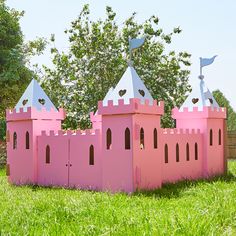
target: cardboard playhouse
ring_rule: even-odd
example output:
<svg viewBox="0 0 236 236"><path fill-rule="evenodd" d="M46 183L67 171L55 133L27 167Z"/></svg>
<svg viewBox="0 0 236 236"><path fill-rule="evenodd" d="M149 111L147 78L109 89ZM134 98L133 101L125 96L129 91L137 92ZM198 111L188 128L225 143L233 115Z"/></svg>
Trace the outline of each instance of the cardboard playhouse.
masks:
<svg viewBox="0 0 236 236"><path fill-rule="evenodd" d="M180 108L173 108L172 117L176 120L176 129L163 129L160 125L160 119L164 112L164 103L154 100L132 65L129 65L116 87L110 89L103 101L98 101L98 111L90 114L93 129L70 131L61 130L61 122L65 117L65 111L55 107L36 80L32 80L28 87L13 110L6 110L7 130L7 165L9 182L18 185L35 184L43 186L56 186L116 192L118 191L133 192L137 189L151 189L160 188L165 182L174 182L184 179L198 179L223 174L227 169L224 151L226 110L218 105L211 93L206 86L203 78L199 79L199 83L192 91L184 103Z"/></svg>

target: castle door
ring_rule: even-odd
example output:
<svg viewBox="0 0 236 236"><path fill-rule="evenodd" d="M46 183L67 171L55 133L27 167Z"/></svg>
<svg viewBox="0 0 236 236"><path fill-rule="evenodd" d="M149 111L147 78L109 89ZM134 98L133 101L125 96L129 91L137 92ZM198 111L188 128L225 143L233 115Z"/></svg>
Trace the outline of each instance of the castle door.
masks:
<svg viewBox="0 0 236 236"><path fill-rule="evenodd" d="M70 140L65 136L58 137L53 139L49 139L46 135L46 137L39 137L38 141L39 145L38 152L38 184L48 186L56 186L69 187L69 170L70 166L69 159L69 152Z"/></svg>

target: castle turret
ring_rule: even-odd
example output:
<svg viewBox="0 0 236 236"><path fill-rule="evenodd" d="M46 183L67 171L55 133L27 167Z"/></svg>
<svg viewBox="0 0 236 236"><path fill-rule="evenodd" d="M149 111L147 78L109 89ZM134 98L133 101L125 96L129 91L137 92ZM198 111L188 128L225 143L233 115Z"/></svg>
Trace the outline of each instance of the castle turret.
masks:
<svg viewBox="0 0 236 236"><path fill-rule="evenodd" d="M102 131L103 135L102 144L102 158L103 172L102 181L104 190L111 189L114 191L122 191L131 192L138 188L151 188L161 186L161 159L158 157L160 149L158 149L158 135L160 127L160 118L163 113L164 103L157 104L132 66L128 66L120 81L114 89L110 89L104 100L99 102L98 107L98 114L102 116Z"/></svg>
<svg viewBox="0 0 236 236"><path fill-rule="evenodd" d="M192 128L199 129L203 136L203 175L206 176L220 174L224 173L225 169L224 146L224 134L226 131L225 121L226 117L226 108L220 108L210 91L207 87L203 79L203 76L200 76L199 84L194 88L184 103L180 108L174 108L172 113L173 118L176 119L176 124L177 128Z"/></svg>
<svg viewBox="0 0 236 236"><path fill-rule="evenodd" d="M13 110L6 110L7 130L7 158L9 181L15 184L25 184L37 183L37 135L40 135L42 130L46 131L53 130L57 131L61 129L61 122L65 117L65 113L63 109L59 109L58 111L45 93L37 82L37 81L33 79L22 96Z"/></svg>

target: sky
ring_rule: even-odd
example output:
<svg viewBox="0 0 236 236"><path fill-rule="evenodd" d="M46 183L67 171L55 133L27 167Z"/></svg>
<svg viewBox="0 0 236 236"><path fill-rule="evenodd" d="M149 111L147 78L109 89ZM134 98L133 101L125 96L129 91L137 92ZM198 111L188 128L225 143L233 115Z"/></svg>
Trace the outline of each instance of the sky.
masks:
<svg viewBox="0 0 236 236"><path fill-rule="evenodd" d="M189 80L192 87L198 83L199 67L199 57L208 58L218 55L213 64L203 68L204 80L210 90L220 89L224 94L236 111L236 29L236 0L177 0L147 0L143 1L139 0L86 0L7 0L7 5L18 10L25 10L25 15L20 21L22 30L26 40L32 40L38 37L50 38L51 33L56 35L56 48L66 51L69 45L67 37L64 33L64 30L70 28L70 22L76 19L84 4L88 3L90 5L91 15L93 20L104 19L106 6L111 6L117 14L116 20L119 25L134 12L137 12L137 21L141 23L152 15L157 15L160 20L160 27L166 32L170 32L174 27L179 26L183 30L181 34L174 37L172 43L168 49L177 51L187 51L192 55L191 60L192 64L190 68L191 73ZM33 63L44 64L48 66L52 66L50 54L48 49L44 55L33 59Z"/></svg>

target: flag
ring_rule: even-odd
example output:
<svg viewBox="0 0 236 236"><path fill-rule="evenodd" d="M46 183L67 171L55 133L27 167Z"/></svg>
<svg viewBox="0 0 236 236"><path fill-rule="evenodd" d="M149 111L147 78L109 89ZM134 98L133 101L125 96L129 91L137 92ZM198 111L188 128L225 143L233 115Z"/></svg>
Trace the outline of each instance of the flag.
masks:
<svg viewBox="0 0 236 236"><path fill-rule="evenodd" d="M129 39L129 48L130 52L134 49L138 48L143 45L145 41L145 37L139 39L133 38L135 39Z"/></svg>
<svg viewBox="0 0 236 236"><path fill-rule="evenodd" d="M205 66L207 66L213 63L215 59L217 56L216 54L215 56L214 56L211 58L201 58L200 56L200 66L201 68Z"/></svg>

